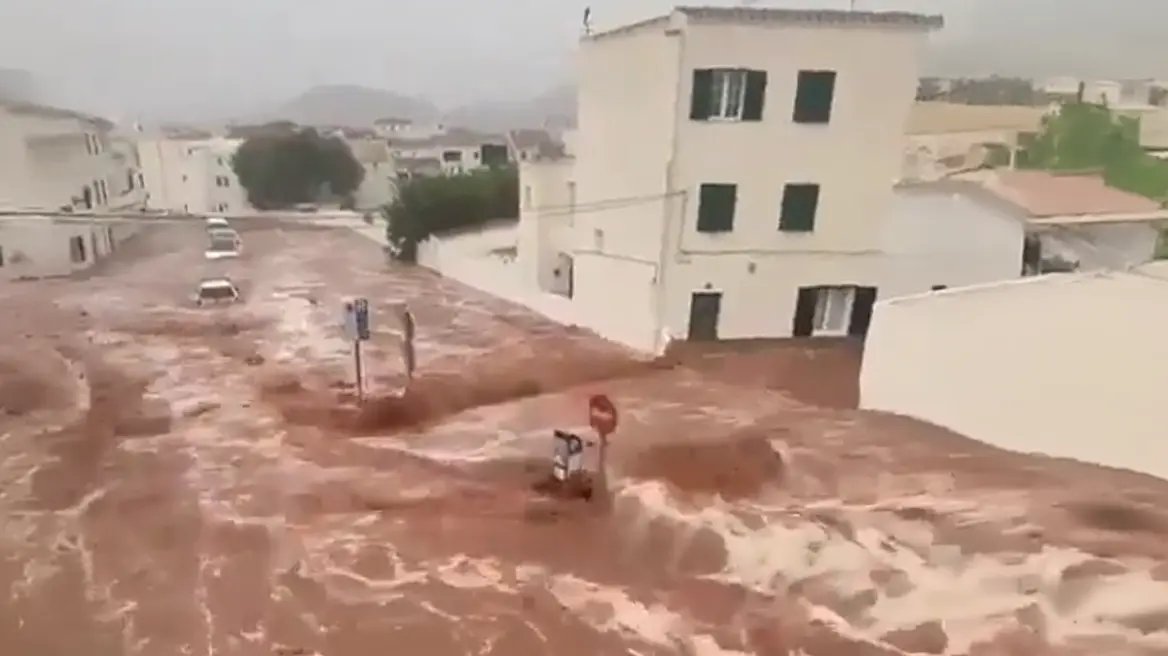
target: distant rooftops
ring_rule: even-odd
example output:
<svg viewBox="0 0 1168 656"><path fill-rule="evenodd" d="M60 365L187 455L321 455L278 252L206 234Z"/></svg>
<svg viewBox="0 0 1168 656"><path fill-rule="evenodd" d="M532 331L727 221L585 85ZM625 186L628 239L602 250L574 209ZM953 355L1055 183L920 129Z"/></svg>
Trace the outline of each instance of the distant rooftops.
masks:
<svg viewBox="0 0 1168 656"><path fill-rule="evenodd" d="M53 119L71 119L87 123L104 130L112 129L115 124L106 119L77 111L28 102L0 100L0 108L12 114L36 116Z"/></svg>
<svg viewBox="0 0 1168 656"><path fill-rule="evenodd" d="M422 138L390 138L388 141L391 147L398 148L435 148L446 147L455 148L474 147L489 144L506 145L507 137L503 135L485 133L459 128L452 128L442 133Z"/></svg>
<svg viewBox="0 0 1168 656"><path fill-rule="evenodd" d="M1134 215L1160 212L1162 208L1159 202L1139 195L1108 186L1099 175L1057 175L1043 171L1003 171L987 184L987 188L1020 207L1035 219L1092 215Z"/></svg>
<svg viewBox="0 0 1168 656"><path fill-rule="evenodd" d="M1168 221L1168 212L1155 200L1109 186L1100 176L1080 174L1067 175L1028 170L983 172L935 182L903 183L896 187L904 193L925 192L962 194L974 199L999 204L1014 211L1029 223L1061 225L1154 221Z"/></svg>
<svg viewBox="0 0 1168 656"><path fill-rule="evenodd" d="M564 144L556 140L547 130L535 129L517 129L509 132L507 136L509 144L513 150L522 151L534 151L536 157L550 159L558 158L565 156L565 149Z"/></svg>
<svg viewBox="0 0 1168 656"><path fill-rule="evenodd" d="M599 32L584 38L594 39L626 33L657 24L667 23L673 15L680 15L690 22L701 23L721 23L786 24L790 25L831 27L836 26L869 27L893 27L932 30L943 28L944 22L942 16L893 11L881 12L835 10L731 7L678 6L672 14L657 17Z"/></svg>

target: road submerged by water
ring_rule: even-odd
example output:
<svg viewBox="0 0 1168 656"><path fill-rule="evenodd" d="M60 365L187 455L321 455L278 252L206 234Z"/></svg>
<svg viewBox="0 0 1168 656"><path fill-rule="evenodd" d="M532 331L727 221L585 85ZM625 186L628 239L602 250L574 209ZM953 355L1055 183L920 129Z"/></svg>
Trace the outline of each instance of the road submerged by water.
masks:
<svg viewBox="0 0 1168 656"><path fill-rule="evenodd" d="M993 656L1168 654L1168 483L1126 472L1005 452L906 419L855 412L853 355L791 344L680 357L681 364L644 363L584 332L555 325L422 271L387 267L375 245L345 230L271 223L243 228L246 257L229 263L204 263L201 226L162 226L146 231L86 278L9 284L0 291L0 514L0 582L9 592L0 610L0 638L7 653L34 656L308 655L361 656L400 651L432 655L852 655L935 654ZM553 428L586 430L585 399L601 390L623 410L613 447L610 495L602 503L554 502L532 493L531 484L546 474ZM365 295L373 305L375 335L366 352L372 398L363 409L355 403L349 349L338 327L341 299ZM407 301L418 321L419 377L404 402L391 305ZM247 302L228 308L196 310L188 300L200 276L226 272L241 284Z"/></svg>

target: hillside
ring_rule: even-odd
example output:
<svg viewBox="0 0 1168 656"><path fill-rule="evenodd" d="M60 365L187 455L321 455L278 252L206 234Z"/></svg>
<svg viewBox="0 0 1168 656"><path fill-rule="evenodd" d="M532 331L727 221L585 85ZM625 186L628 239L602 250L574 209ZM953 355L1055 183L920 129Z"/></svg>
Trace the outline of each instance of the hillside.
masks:
<svg viewBox="0 0 1168 656"><path fill-rule="evenodd" d="M456 107L444 112L427 100L389 91L353 85L332 85L312 88L273 109L234 118L235 122L255 123L276 120L291 120L301 124L366 126L381 118L407 118L419 121L433 120L481 131L494 132L527 127L537 128L549 125L561 126L573 122L575 114L575 88L569 85L558 87L531 98L510 102L483 102Z"/></svg>
<svg viewBox="0 0 1168 656"><path fill-rule="evenodd" d="M263 118L290 120L304 124L365 126L383 118L407 118L417 120L428 120L437 117L440 112L435 105L426 100L384 90L352 85L331 85L312 88L267 113Z"/></svg>

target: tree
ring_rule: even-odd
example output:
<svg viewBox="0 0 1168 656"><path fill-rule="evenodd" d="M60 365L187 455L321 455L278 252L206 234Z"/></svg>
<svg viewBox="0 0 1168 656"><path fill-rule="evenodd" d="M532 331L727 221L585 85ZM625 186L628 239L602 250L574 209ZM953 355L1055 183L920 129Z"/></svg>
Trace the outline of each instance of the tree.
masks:
<svg viewBox="0 0 1168 656"><path fill-rule="evenodd" d="M1101 172L1105 181L1110 186L1161 201L1168 197L1168 163L1146 155L1140 144L1138 119L1114 115L1106 106L1088 103L1063 104L1056 115L1047 117L1039 134L1020 154L1018 160L1023 168L1027 168L1071 173L1089 171Z"/></svg>
<svg viewBox="0 0 1168 656"><path fill-rule="evenodd" d="M352 194L363 181L364 170L344 141L334 137L323 137L311 128L299 129L294 126L272 126L272 130L266 130L247 139L236 152L232 160L232 166L252 205L261 209L278 209L338 196L343 198Z"/></svg>
<svg viewBox="0 0 1168 656"><path fill-rule="evenodd" d="M478 170L465 175L449 176L417 177L401 184L396 199L381 211L387 222L387 239L396 259L411 263L416 261L417 245L429 237L470 228L479 228L490 222L502 219L517 219L519 209L518 174L514 166Z"/></svg>

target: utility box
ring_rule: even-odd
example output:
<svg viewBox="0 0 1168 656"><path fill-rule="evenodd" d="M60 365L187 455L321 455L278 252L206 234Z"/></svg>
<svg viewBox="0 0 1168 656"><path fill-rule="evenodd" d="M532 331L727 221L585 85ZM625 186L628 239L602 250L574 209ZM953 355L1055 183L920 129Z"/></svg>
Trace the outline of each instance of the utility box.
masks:
<svg viewBox="0 0 1168 656"><path fill-rule="evenodd" d="M553 477L560 482L564 482L582 470L583 464L584 440L577 435L564 431L554 430Z"/></svg>

